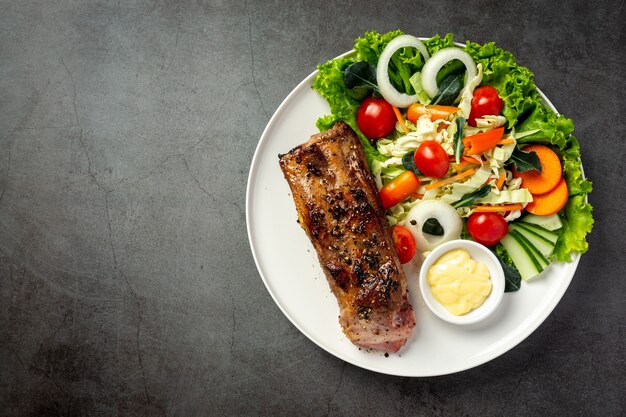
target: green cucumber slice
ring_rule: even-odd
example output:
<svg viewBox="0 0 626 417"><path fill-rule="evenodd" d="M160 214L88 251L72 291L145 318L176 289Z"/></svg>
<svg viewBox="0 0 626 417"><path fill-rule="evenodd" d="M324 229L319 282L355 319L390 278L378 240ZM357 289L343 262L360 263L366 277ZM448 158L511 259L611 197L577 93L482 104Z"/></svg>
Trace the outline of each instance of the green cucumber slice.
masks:
<svg viewBox="0 0 626 417"><path fill-rule="evenodd" d="M520 219L520 221L537 225L542 227L547 230L552 231L558 230L563 226L560 218L558 214L555 214L547 216L538 216L533 214L529 214Z"/></svg>
<svg viewBox="0 0 626 417"><path fill-rule="evenodd" d="M523 280L528 280L538 275L541 271L536 265L531 254L527 252L523 246L514 238L508 233L500 242L504 248L520 273Z"/></svg>
<svg viewBox="0 0 626 417"><path fill-rule="evenodd" d="M558 241L559 234L548 230L542 227L535 224L522 222L523 221L519 221L515 223L527 229L535 232L554 244Z"/></svg>
<svg viewBox="0 0 626 417"><path fill-rule="evenodd" d="M524 228L522 225L516 224L511 224L510 226L511 230L515 230L521 234L529 241L531 245L535 248L548 260L554 250L555 246L552 242L546 239L532 230Z"/></svg>
<svg viewBox="0 0 626 417"><path fill-rule="evenodd" d="M517 240L521 243L524 248L529 252L534 259L539 265L538 268L542 271L550 264L546 259L532 244L524 235L515 230L511 230L509 233Z"/></svg>

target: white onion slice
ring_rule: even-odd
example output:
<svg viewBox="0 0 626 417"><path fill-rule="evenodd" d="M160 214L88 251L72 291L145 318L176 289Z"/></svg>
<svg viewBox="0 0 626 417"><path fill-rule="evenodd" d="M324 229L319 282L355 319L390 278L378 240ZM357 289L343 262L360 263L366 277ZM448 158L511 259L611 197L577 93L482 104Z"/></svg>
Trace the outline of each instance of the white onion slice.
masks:
<svg viewBox="0 0 626 417"><path fill-rule="evenodd" d="M436 200L421 201L409 211L404 221L404 226L410 230L416 242L417 249L421 252L430 251L441 244L455 239L459 239L463 228L463 224L461 219L456 210L449 204ZM436 218L444 230L444 234L441 236L426 235L422 230L424 223L431 218Z"/></svg>
<svg viewBox="0 0 626 417"><path fill-rule="evenodd" d="M377 82L381 95L392 105L397 107L406 108L411 104L418 101L417 95L409 95L398 92L389 80L388 71L388 65L394 53L398 50L404 47L414 47L420 52L426 62L428 62L430 56L426 47L420 40L410 35L402 35L391 40L382 52L378 62L376 72Z"/></svg>
<svg viewBox="0 0 626 417"><path fill-rule="evenodd" d="M431 59L426 62L422 70L421 81L425 92L432 98L438 93L438 87L436 79L438 73L444 65L453 60L460 60L465 66L467 70L467 75L465 85L477 75L477 70L476 65L470 55L465 50L455 47L448 47L440 50L431 57Z"/></svg>

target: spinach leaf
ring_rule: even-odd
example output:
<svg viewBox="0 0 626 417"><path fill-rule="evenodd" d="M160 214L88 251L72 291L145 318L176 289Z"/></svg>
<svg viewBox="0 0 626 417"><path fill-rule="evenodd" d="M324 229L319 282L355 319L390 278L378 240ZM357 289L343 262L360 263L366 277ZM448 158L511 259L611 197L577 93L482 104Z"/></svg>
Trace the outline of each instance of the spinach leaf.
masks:
<svg viewBox="0 0 626 417"><path fill-rule="evenodd" d="M416 175L422 175L422 174L416 166L414 160L414 151L408 151L402 158L402 163L403 165L407 170L411 171Z"/></svg>
<svg viewBox="0 0 626 417"><path fill-rule="evenodd" d="M502 245L498 244L495 249L495 253L503 269L505 278L505 292L514 292L520 289L521 283L521 276L518 270L514 265L508 254Z"/></svg>
<svg viewBox="0 0 626 417"><path fill-rule="evenodd" d="M535 151L526 152L516 147L513 152L511 157L509 161L510 161L514 164L515 168L519 172L524 172L534 170L541 172L542 168L539 158Z"/></svg>
<svg viewBox="0 0 626 417"><path fill-rule="evenodd" d="M466 194L462 196L460 200L453 204L453 208L458 208L472 205L476 201L486 196L491 192L491 188L490 184L485 184L481 186L481 187L474 191Z"/></svg>
<svg viewBox="0 0 626 417"><path fill-rule="evenodd" d="M464 73L453 73L445 77L439 85L439 88L437 93L430 104L448 105L452 105L456 99L459 95L463 87L463 83Z"/></svg>
<svg viewBox="0 0 626 417"><path fill-rule="evenodd" d="M443 228L436 218L428 218L424 223L422 229L423 232L434 236L441 236L445 233Z"/></svg>
<svg viewBox="0 0 626 417"><path fill-rule="evenodd" d="M344 83L350 90L359 87L368 87L374 89L375 91L379 91L376 79L376 68L372 65L364 61L359 61L347 67L344 71Z"/></svg>
<svg viewBox="0 0 626 417"><path fill-rule="evenodd" d="M464 144L462 140L464 136L464 132L465 118L461 117L457 117L456 122L457 130L453 138L454 150L455 157L456 159L456 163L459 164L464 148Z"/></svg>
<svg viewBox="0 0 626 417"><path fill-rule="evenodd" d="M439 86L442 80L451 74L459 74L457 73L465 74L466 70L465 64L459 60L455 59L450 61L441 68L438 73L436 77L436 81Z"/></svg>

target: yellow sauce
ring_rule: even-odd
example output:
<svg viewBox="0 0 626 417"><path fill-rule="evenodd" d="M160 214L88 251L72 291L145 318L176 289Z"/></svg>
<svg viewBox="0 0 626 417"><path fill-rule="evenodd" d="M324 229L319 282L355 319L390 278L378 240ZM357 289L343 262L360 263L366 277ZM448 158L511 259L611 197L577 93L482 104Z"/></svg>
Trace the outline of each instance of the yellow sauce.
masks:
<svg viewBox="0 0 626 417"><path fill-rule="evenodd" d="M492 287L489 270L484 264L473 260L468 252L463 249L457 249L448 252L439 258L428 270L427 278L433 297L451 313L455 315L464 315L480 306L490 294Z"/></svg>

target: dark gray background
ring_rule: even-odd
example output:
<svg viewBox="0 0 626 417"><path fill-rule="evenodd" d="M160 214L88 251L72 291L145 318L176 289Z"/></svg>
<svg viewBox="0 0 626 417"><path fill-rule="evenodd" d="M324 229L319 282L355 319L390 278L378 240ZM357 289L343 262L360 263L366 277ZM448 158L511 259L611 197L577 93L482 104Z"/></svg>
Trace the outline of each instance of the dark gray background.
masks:
<svg viewBox="0 0 626 417"><path fill-rule="evenodd" d="M380 415L461 416L548 415L615 416L624 414L626 279L625 272L624 91L624 2L543 2L514 6L501 1L476 3L444 1L418 2L344 1L315 4L310 1L277 2L178 1L1 1L0 25L0 415L302 415L367 416ZM350 49L355 38L368 30L388 31L397 28L421 36L454 31L458 40L495 41L535 72L537 83L561 111L574 119L588 176L594 181L593 203L596 225L572 284L555 311L537 331L510 352L478 368L446 377L415 379L379 375L344 363L312 344L283 316L268 294L255 267L246 237L244 196L249 165L262 130L284 97L320 63Z"/></svg>

